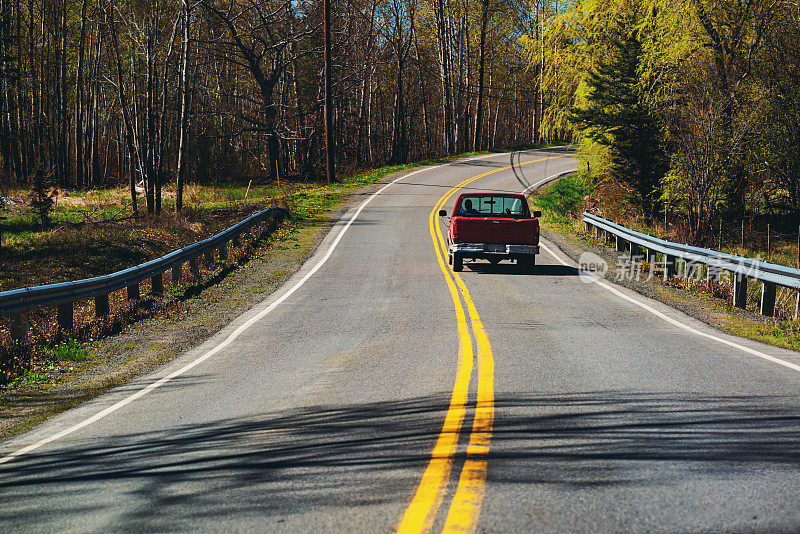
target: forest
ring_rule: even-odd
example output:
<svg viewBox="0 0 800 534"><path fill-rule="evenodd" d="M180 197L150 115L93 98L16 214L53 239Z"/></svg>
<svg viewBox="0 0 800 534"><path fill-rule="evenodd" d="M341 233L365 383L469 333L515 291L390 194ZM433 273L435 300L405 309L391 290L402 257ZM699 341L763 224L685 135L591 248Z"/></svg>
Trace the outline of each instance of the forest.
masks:
<svg viewBox="0 0 800 534"><path fill-rule="evenodd" d="M175 184L175 209L181 210L184 183L325 181L328 152L336 169L347 172L477 150L561 140L578 142L592 193L588 207L617 217L672 221L684 227L684 240L707 244L724 220L775 220L787 227L800 221L800 8L795 0L322 0L0 0L0 187L87 189L130 184L132 211L160 212L162 185ZM330 151L326 150L326 101L330 127ZM329 88L326 92L325 45L329 54Z"/></svg>
<svg viewBox="0 0 800 534"><path fill-rule="evenodd" d="M695 244L718 245L725 235L747 249L745 228L766 227L767 244L774 229L797 237L800 205L800 4L792 0L574 0L547 22L543 46L546 56L542 63L545 108L543 122L543 136L574 136L580 139L582 164L589 170L590 208L618 219L638 219L650 224L663 220L677 238Z"/></svg>
<svg viewBox="0 0 800 534"><path fill-rule="evenodd" d="M163 184L177 183L176 209L181 210L183 184L235 181L325 180L324 2L263 0L0 0L0 186L57 187L63 189L88 189L130 183L133 208L159 213ZM541 42L546 7L529 3L488 0L334 0L330 5L329 27L331 152L335 166L345 172L499 146L537 142L543 108L538 67L530 65L530 51L523 35Z"/></svg>

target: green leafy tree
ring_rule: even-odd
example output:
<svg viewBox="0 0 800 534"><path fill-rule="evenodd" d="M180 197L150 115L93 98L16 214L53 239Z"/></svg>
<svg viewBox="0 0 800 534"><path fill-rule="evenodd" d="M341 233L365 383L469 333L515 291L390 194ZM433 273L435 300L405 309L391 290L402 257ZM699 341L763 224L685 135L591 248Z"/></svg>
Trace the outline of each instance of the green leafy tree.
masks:
<svg viewBox="0 0 800 534"><path fill-rule="evenodd" d="M46 175L43 169L40 167L34 171L32 178L33 185L30 196L31 205L39 217L42 227L47 227L50 223L50 215L55 205L56 190L52 190Z"/></svg>
<svg viewBox="0 0 800 534"><path fill-rule="evenodd" d="M648 219L652 219L658 210L661 180L668 169L668 161L663 149L661 127L657 115L648 107L639 74L643 46L637 29L636 13L628 12L618 17L616 23L607 26L606 41L606 57L596 63L596 67L587 72L584 79L585 89L584 102L572 108L569 119L580 135L606 147L609 161L606 171L613 178L632 187L635 192L635 199Z"/></svg>

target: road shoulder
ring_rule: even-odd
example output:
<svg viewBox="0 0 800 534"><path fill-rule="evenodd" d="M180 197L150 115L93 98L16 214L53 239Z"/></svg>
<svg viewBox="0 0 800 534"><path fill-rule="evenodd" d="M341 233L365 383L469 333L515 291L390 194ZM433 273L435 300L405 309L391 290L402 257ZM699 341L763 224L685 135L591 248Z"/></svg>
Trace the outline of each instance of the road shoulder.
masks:
<svg viewBox="0 0 800 534"><path fill-rule="evenodd" d="M775 320L733 307L724 300L708 293L683 289L666 284L656 277L649 277L646 272L639 276L618 276L626 270L627 256L619 256L617 252L609 247L597 246L586 236L557 231L551 228L542 228L542 236L557 246L566 255L578 263L581 255L588 252L597 255L607 263L608 268L605 274L605 279L617 285L631 290L650 299L660 302L706 324L717 330L737 337L794 351L798 349L792 342L792 338L780 336L781 329Z"/></svg>

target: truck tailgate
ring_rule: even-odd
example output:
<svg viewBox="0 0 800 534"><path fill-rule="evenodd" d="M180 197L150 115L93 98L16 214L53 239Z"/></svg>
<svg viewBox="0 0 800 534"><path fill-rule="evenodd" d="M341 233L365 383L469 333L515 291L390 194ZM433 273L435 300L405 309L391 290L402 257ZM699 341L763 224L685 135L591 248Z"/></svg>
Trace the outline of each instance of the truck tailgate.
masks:
<svg viewBox="0 0 800 534"><path fill-rule="evenodd" d="M454 243L486 243L509 244L523 244L538 245L539 231L538 219L523 219L505 218L455 217L454 222L452 239Z"/></svg>

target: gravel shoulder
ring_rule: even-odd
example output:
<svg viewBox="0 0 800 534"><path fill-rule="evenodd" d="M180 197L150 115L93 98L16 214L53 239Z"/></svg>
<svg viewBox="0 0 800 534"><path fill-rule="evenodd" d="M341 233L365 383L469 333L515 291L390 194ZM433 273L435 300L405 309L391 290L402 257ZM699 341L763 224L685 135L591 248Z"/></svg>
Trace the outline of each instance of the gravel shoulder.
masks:
<svg viewBox="0 0 800 534"><path fill-rule="evenodd" d="M270 236L268 244L260 249L245 263L227 273L193 297L183 301L174 309L163 315L145 319L128 326L120 333L95 342L89 347L90 357L67 368L67 373L53 385L19 382L0 391L0 439L5 439L24 431L52 416L84 402L130 380L154 370L205 341L278 288L312 256L322 240L336 222L352 206L361 202L379 187L380 183L354 190L338 205L300 224L285 222ZM382 182L393 179L388 175Z"/></svg>

